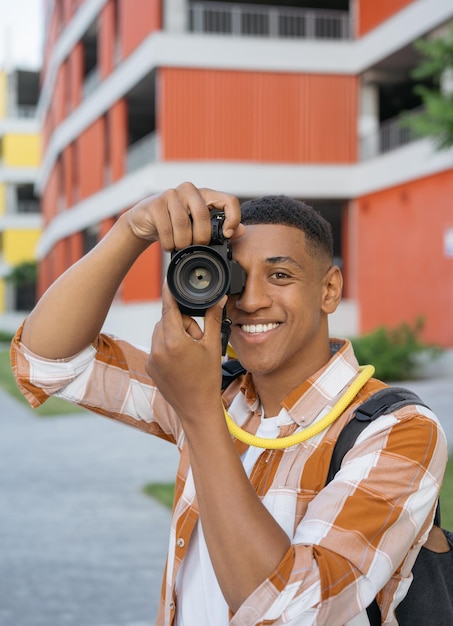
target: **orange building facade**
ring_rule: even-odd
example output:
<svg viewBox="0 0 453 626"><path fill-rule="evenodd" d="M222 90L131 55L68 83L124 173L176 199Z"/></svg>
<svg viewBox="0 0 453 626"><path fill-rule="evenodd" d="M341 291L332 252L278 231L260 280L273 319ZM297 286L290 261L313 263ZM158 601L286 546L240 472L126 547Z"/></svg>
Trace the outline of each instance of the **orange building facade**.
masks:
<svg viewBox="0 0 453 626"><path fill-rule="evenodd" d="M335 254L345 276L344 302L330 325L332 334L357 335L380 326L425 318L425 339L453 348L453 206L453 153L437 153L428 139L410 140L397 126L401 112L421 105L412 92L411 72L419 59L412 43L420 37L440 34L453 19L453 8L442 0L392 0L326 0L322 2L254 3L175 0L55 0L47 3L45 49L39 110L43 131L43 158L37 185L45 226L38 250L40 261L39 288L41 292L106 233L120 214L140 199L186 180L232 193L243 199L269 193L284 193L310 202L331 221L336 242ZM133 267L120 288L107 329L137 339L136 332L146 341L158 313L161 284L167 260L155 245Z"/></svg>

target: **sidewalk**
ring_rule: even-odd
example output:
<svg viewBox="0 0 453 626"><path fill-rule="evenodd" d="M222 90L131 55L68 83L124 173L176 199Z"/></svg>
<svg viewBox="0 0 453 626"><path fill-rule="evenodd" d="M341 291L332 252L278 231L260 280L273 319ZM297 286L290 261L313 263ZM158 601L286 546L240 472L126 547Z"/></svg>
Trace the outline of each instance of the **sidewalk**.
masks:
<svg viewBox="0 0 453 626"><path fill-rule="evenodd" d="M130 428L87 413L49 418L39 417L0 390L0 626L152 626L156 614L170 525L170 511L141 493L142 485L152 481L174 481L178 453L173 446ZM440 417L453 453L453 382L449 379L401 383L417 392Z"/></svg>
<svg viewBox="0 0 453 626"><path fill-rule="evenodd" d="M166 508L141 493L142 485L152 481L173 481L178 457L175 447L133 429L87 413L47 418L39 417L0 390L0 626L151 626L156 614L170 526L170 513Z"/></svg>

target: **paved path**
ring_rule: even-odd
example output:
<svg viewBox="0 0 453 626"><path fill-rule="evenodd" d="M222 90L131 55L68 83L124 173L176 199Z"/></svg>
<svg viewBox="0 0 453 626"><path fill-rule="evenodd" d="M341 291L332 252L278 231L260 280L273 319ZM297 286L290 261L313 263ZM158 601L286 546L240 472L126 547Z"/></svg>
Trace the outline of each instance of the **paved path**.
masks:
<svg viewBox="0 0 453 626"><path fill-rule="evenodd" d="M42 418L0 391L0 626L150 626L154 623L168 538L170 515L166 509L141 493L142 486L149 481L172 481L178 457L173 447L132 429L90 414ZM453 381L445 380L408 383L439 415L453 451Z"/></svg>
<svg viewBox="0 0 453 626"><path fill-rule="evenodd" d="M170 515L167 509L141 493L142 486L151 481L172 481L178 456L173 446L130 428L90 414L73 415L61 417L39 417L0 391L0 626L149 626L154 623L168 539Z"/></svg>

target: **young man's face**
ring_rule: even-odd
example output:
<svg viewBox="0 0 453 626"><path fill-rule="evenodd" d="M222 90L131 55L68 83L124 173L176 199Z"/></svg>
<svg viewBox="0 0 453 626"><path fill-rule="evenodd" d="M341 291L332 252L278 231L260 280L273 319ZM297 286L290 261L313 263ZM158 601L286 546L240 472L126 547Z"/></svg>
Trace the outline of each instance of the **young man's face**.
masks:
<svg viewBox="0 0 453 626"><path fill-rule="evenodd" d="M298 228L282 225L247 225L245 235L233 243L233 257L245 270L247 278L243 293L229 297L227 308L228 317L232 320L231 343L242 365L254 374L260 375L291 372L303 363L305 369L310 362L316 366L321 354L325 355L328 334L327 321L326 292L326 277L329 273L329 262L324 258L315 258L307 251L305 234Z"/></svg>

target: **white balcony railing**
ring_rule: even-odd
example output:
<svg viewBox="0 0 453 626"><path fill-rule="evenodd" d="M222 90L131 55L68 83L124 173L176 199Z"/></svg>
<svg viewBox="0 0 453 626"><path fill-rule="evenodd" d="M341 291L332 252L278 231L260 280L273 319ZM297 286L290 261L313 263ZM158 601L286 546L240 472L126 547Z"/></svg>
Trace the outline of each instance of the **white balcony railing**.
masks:
<svg viewBox="0 0 453 626"><path fill-rule="evenodd" d="M18 105L17 107L17 111L18 117L23 118L32 118L36 116L37 108L35 105Z"/></svg>
<svg viewBox="0 0 453 626"><path fill-rule="evenodd" d="M21 214L30 213L39 213L40 209L39 200L28 199L30 200L17 200L17 213Z"/></svg>
<svg viewBox="0 0 453 626"><path fill-rule="evenodd" d="M419 139L419 137L403 120L402 116L397 116L383 122L376 133L369 134L362 138L361 145L361 159L366 160L393 150ZM411 111L411 116L416 116L422 109L418 108Z"/></svg>
<svg viewBox="0 0 453 626"><path fill-rule="evenodd" d="M83 85L83 95L85 99L94 92L100 82L99 73L98 67L96 65L86 76Z"/></svg>
<svg viewBox="0 0 453 626"><path fill-rule="evenodd" d="M158 157L158 146L157 148L158 138L156 132L152 132L129 146L127 153L126 168L128 174L140 168L149 163L156 161Z"/></svg>
<svg viewBox="0 0 453 626"><path fill-rule="evenodd" d="M258 36L290 38L321 39L349 39L351 35L350 22L350 15L347 11L291 8L287 7L219 2L193 2L189 9L189 28L192 32L225 34L243 36Z"/></svg>

